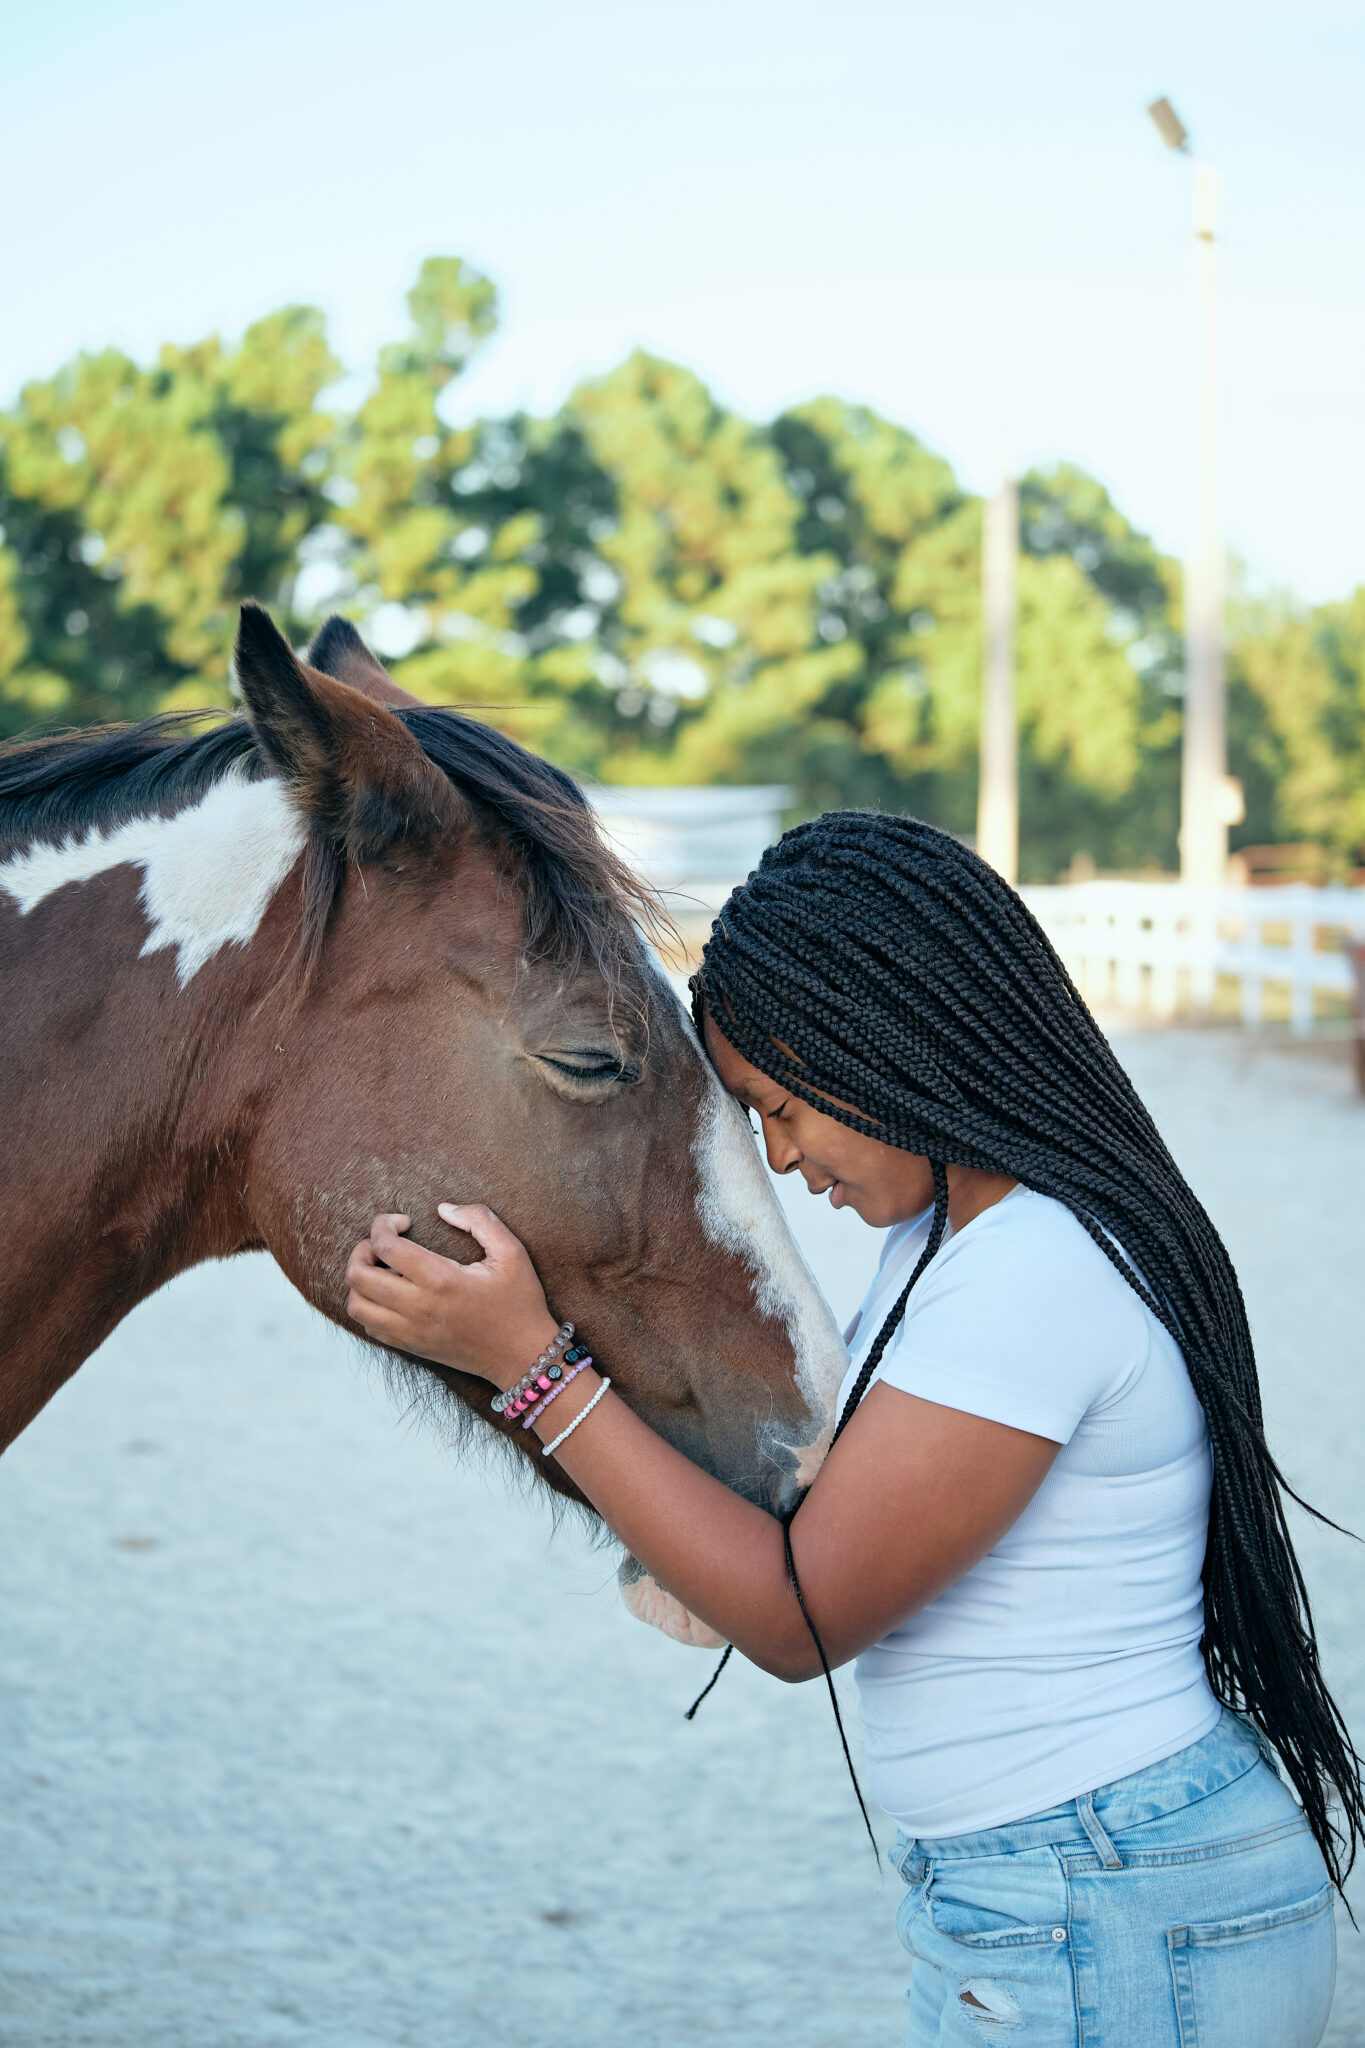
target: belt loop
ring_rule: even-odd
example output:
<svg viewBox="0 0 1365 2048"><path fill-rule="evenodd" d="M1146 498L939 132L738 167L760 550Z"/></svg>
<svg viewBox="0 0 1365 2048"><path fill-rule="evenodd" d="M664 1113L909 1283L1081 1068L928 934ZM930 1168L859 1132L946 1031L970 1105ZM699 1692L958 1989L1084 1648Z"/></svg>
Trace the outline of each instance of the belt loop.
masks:
<svg viewBox="0 0 1365 2048"><path fill-rule="evenodd" d="M1081 1825L1100 1858L1103 1868L1115 1871L1124 1867L1114 1843L1095 1814L1092 1794L1086 1793L1075 1799L1075 1809Z"/></svg>

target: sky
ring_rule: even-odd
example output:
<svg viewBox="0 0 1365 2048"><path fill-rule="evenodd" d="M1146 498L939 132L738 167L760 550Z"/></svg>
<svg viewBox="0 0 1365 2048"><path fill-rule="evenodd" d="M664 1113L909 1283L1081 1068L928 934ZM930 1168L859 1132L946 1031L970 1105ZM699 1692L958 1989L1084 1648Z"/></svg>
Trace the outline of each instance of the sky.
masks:
<svg viewBox="0 0 1365 2048"><path fill-rule="evenodd" d="M357 373L404 325L403 295L426 254L465 255L499 284L503 326L453 398L456 415L555 406L580 378L606 372L637 344L689 365L725 402L758 419L826 391L877 407L947 456L970 488L991 488L1003 468L1071 460L1102 479L1126 514L1175 554L1192 536L1195 485L1197 324L1189 162L1163 148L1143 108L1167 93L1225 184L1220 262L1220 464L1224 531L1252 581L1323 601L1365 583L1365 0L1150 0L1141 9L1065 1L699 0L684 8L620 0L387 0L383 6L346 0L51 0L22 9L12 0L0 22L0 124L10 176L0 235L0 405L79 349L118 345L140 358L302 300L326 309L336 350Z"/></svg>

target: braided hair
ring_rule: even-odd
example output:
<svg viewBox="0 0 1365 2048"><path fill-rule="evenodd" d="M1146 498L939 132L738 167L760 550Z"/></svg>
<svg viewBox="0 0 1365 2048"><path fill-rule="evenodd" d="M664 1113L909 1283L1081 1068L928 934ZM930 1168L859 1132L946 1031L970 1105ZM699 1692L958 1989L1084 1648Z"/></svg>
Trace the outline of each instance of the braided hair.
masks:
<svg viewBox="0 0 1365 2048"><path fill-rule="evenodd" d="M934 1168L935 1211L925 1252L873 1345L838 1425L847 1424L903 1314L909 1292L940 1245L947 1219L946 1161L1010 1176L1065 1205L1179 1346L1209 1427L1213 1474L1204 1581L1203 1656L1214 1695L1250 1720L1279 1755L1338 1888L1350 1869L1365 1817L1359 1758L1322 1675L1308 1595L1286 1522L1283 1494L1292 1492L1266 1446L1254 1352L1243 1298L1227 1251L1041 928L1017 894L978 856L943 832L911 818L836 811L788 832L723 907L692 985L699 1029L706 1013L747 1061L796 1096L856 1131L928 1157Z"/></svg>

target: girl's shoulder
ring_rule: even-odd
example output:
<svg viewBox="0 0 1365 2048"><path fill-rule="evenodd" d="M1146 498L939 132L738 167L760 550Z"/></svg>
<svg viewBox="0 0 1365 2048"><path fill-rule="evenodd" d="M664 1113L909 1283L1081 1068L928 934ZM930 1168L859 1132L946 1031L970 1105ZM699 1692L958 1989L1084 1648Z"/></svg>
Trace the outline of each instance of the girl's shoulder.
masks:
<svg viewBox="0 0 1365 2048"><path fill-rule="evenodd" d="M915 1288L900 1327L886 1353L883 1378L907 1392L1067 1444L1087 1413L1124 1397L1144 1376L1156 1341L1169 1343L1123 1275L1065 1205L1021 1186L975 1218L943 1245Z"/></svg>
<svg viewBox="0 0 1365 2048"><path fill-rule="evenodd" d="M952 1265L995 1268L1030 1278L1030 1293L1061 1279L1136 1301L1136 1296L1114 1262L1075 1213L1062 1202L1021 1184L947 1239L936 1262L946 1272ZM1115 1241L1115 1252L1125 1255Z"/></svg>
<svg viewBox="0 0 1365 2048"><path fill-rule="evenodd" d="M1071 1282L1083 1275L1105 1291L1114 1286L1122 1296L1132 1295L1127 1283L1075 1214L1060 1201L1020 1184L958 1231L948 1233L924 1281L934 1272L962 1274L965 1269L1007 1271L1033 1277L1030 1291L1064 1275ZM932 1221L931 1208L921 1214L886 1231L878 1268L878 1281L907 1275L923 1249Z"/></svg>

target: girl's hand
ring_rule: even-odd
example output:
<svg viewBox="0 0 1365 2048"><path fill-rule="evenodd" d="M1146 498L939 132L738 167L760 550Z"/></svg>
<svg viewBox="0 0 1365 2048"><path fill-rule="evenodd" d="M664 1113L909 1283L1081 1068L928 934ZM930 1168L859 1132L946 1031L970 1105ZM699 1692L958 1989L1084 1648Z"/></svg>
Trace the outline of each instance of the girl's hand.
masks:
<svg viewBox="0 0 1365 2048"><path fill-rule="evenodd" d="M411 1218L397 1214L376 1216L368 1238L355 1247L347 1267L348 1313L375 1342L492 1381L500 1387L512 1386L559 1329L527 1252L515 1235L485 1206L442 1203L437 1211L445 1222L473 1237L483 1250L484 1259L466 1267L405 1239Z"/></svg>

